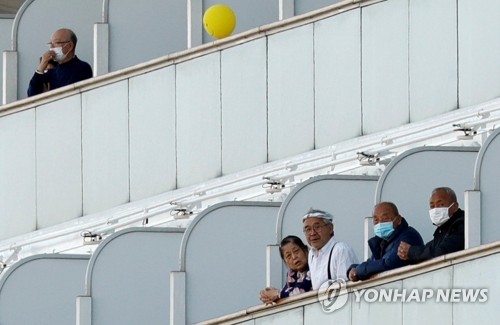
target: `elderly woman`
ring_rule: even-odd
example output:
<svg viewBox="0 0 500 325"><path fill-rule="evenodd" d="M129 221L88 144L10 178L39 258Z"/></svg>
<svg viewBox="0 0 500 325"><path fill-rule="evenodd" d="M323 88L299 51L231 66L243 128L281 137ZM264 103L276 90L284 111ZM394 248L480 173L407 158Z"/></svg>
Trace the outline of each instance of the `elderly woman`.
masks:
<svg viewBox="0 0 500 325"><path fill-rule="evenodd" d="M266 288L260 291L260 300L266 304L271 304L278 301L279 299L300 294L311 290L312 288L310 273L308 265L308 247L303 243L301 239L295 236L287 236L282 240L279 248L281 257L289 268L287 275L287 282L283 289L280 290L275 288Z"/></svg>

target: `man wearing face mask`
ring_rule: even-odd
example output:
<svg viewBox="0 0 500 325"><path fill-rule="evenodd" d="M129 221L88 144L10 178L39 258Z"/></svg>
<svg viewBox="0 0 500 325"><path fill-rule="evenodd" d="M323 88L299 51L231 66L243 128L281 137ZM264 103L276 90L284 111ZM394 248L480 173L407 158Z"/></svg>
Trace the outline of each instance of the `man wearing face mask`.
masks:
<svg viewBox="0 0 500 325"><path fill-rule="evenodd" d="M46 84L50 84L52 90L54 89L69 85L92 77L92 70L89 64L81 60L75 55L75 51L77 42L77 38L73 31L69 29L60 29L52 34L49 45L49 50L43 54L39 65L30 81L28 92L28 96L33 96L42 93ZM47 69L47 67L52 60L59 64L53 69Z"/></svg>
<svg viewBox="0 0 500 325"><path fill-rule="evenodd" d="M409 264L409 262L400 258L397 253L398 248L401 241L405 241L414 245L423 245L423 241L419 233L413 228L409 226L407 222L399 213L395 204L391 202L382 202L374 206L373 217L374 230L375 236L368 240L368 242L372 255L368 260L360 264L354 264L350 266L347 272L348 278L352 281L364 280L375 274L404 266Z"/></svg>
<svg viewBox="0 0 500 325"><path fill-rule="evenodd" d="M426 245L416 245L405 242L401 242L398 251L399 257L412 263L418 263L432 258L464 249L464 211L459 208L455 192L451 188L445 187L441 187L433 190L431 195L429 215L432 223L437 227L433 235L433 240L429 241Z"/></svg>

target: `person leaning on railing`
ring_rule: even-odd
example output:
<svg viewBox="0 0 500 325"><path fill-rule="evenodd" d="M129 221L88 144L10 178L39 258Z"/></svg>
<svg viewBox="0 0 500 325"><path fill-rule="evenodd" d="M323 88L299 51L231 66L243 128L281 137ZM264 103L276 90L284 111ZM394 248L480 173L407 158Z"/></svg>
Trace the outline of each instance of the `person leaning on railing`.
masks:
<svg viewBox="0 0 500 325"><path fill-rule="evenodd" d="M399 246L398 255L402 260L407 260L411 263L418 263L432 258L464 249L464 243L465 239L464 230L464 211L460 209L455 192L450 187L440 187L433 190L429 202L430 207L429 214L432 223L437 227L433 235L433 239L424 245L413 245L403 241Z"/></svg>
<svg viewBox="0 0 500 325"><path fill-rule="evenodd" d="M416 245L423 245L423 241L418 231L408 225L407 221L400 215L396 205L391 202L382 202L374 206L373 215L373 220L375 236L368 240L368 244L372 253L371 257L365 262L358 264L354 264L349 267L347 274L351 281L365 280L376 274L410 264L409 262L399 257L397 252L400 244L403 241Z"/></svg>
<svg viewBox="0 0 500 325"><path fill-rule="evenodd" d="M281 258L282 258L289 268L287 275L287 282L282 290L270 287L268 287L260 291L260 300L266 304L271 304L278 301L279 299L297 295L303 293L310 291L312 288L311 278L308 263L308 247L303 243L301 239L295 236L287 236L281 241L279 249Z"/></svg>

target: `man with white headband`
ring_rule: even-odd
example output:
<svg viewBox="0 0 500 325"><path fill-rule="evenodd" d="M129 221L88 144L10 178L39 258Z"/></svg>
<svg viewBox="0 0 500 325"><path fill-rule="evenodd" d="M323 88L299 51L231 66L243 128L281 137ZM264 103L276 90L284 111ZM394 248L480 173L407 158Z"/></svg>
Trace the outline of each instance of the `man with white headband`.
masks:
<svg viewBox="0 0 500 325"><path fill-rule="evenodd" d="M77 38L74 32L70 29L62 28L53 33L48 44L49 48L42 56L39 65L30 81L29 87L27 92L28 96L33 96L44 92L44 85L49 85L51 90L66 86L92 77L92 68L88 63L81 60L76 56L75 51L77 43ZM58 63L54 69L47 69L47 67L52 60Z"/></svg>
<svg viewBox="0 0 500 325"><path fill-rule="evenodd" d="M327 212L311 208L302 218L303 226L303 231L308 243L312 247L308 256L308 262L310 270L313 290L318 290L327 280L347 279L346 274L347 269L351 264L356 263L358 260L354 251L350 246L343 242L336 241L334 238L334 233L333 216Z"/></svg>
<svg viewBox="0 0 500 325"><path fill-rule="evenodd" d="M424 246L411 245L405 242L400 243L398 251L398 256L402 259L407 260L411 263L418 263L432 258L464 249L464 243L465 239L464 230L464 211L460 209L455 192L451 188L445 187L440 187L433 190L430 199L430 206L429 215L432 223L437 227L433 235L433 239Z"/></svg>

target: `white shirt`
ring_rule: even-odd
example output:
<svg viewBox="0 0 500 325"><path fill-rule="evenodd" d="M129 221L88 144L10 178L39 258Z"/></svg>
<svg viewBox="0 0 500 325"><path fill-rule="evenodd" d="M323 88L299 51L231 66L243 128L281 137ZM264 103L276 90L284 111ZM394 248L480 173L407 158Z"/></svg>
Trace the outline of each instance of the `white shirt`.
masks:
<svg viewBox="0 0 500 325"><path fill-rule="evenodd" d="M332 280L340 278L346 280L348 279L346 273L350 265L359 263L357 257L353 249L348 245L346 243L337 241L332 237L322 248L318 250L314 248L310 249L308 257L309 269L310 267L312 286L313 290L319 289L321 285L328 280L328 270L327 266L331 251L333 246L330 268Z"/></svg>

